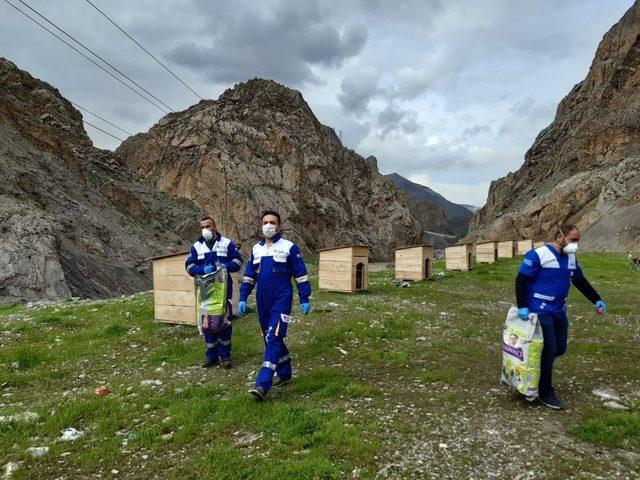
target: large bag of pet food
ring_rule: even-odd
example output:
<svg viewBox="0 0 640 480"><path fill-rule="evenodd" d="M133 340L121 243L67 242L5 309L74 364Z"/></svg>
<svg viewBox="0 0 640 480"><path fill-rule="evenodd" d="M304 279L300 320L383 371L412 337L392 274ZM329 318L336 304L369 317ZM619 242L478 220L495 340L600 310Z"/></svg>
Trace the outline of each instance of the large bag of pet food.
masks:
<svg viewBox="0 0 640 480"><path fill-rule="evenodd" d="M219 268L210 274L195 277L197 312L197 324L200 334L219 332L229 327L231 323L228 317L227 286L227 270L223 268Z"/></svg>
<svg viewBox="0 0 640 480"><path fill-rule="evenodd" d="M527 397L534 398L538 396L538 385L540 374L540 366L543 343L543 333L536 313L531 313L525 322L518 317L518 309L513 305L508 311L503 330L503 357L501 373L501 382L511 386Z"/></svg>

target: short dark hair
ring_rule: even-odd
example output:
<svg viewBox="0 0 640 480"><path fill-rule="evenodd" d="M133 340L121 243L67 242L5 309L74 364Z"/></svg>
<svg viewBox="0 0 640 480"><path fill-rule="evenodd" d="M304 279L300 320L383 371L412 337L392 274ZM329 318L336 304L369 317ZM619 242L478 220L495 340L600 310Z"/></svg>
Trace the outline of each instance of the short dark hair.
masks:
<svg viewBox="0 0 640 480"><path fill-rule="evenodd" d="M559 226L559 227L555 237L561 236L565 237L573 230L578 228L578 227L572 224L566 224Z"/></svg>
<svg viewBox="0 0 640 480"><path fill-rule="evenodd" d="M275 211L271 210L267 210L263 211L260 218L261 218L261 221L265 216L270 215L272 215L276 217L278 220L278 224L281 224L281 218L279 213Z"/></svg>
<svg viewBox="0 0 640 480"><path fill-rule="evenodd" d="M205 217L200 218L199 223L200 223L206 220L211 220L215 226L215 222L213 218L209 216L205 216Z"/></svg>

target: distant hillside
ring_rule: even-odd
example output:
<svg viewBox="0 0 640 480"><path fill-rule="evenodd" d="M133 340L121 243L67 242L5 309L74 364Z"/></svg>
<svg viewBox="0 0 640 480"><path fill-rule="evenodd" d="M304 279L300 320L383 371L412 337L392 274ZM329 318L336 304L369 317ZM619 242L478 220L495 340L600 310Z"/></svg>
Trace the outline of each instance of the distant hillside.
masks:
<svg viewBox="0 0 640 480"><path fill-rule="evenodd" d="M458 234L466 234L468 228L468 224L473 215L472 206L455 204L431 189L425 186L412 182L396 173L385 176L394 183L398 189L405 193L407 200L407 205L411 211L412 215L422 222L419 213L413 210L417 208L428 209L424 204L432 205L445 214L446 225L436 228L431 225L427 225L423 224L424 229L434 232L449 234L453 233Z"/></svg>

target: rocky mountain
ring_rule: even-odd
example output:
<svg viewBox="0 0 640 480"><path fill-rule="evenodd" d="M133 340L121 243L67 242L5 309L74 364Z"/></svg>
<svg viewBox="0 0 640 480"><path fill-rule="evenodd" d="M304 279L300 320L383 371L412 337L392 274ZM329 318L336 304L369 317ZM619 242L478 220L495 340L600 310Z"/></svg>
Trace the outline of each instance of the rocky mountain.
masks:
<svg viewBox="0 0 640 480"><path fill-rule="evenodd" d="M425 230L447 234L467 234L468 224L473 215L468 206L456 204L449 201L444 197L426 186L414 183L396 173L385 176L394 183L398 189L405 193L407 204L411 212L420 222Z"/></svg>
<svg viewBox="0 0 640 480"><path fill-rule="evenodd" d="M406 208L404 195L379 173L375 157L365 158L342 146L334 131L319 122L299 92L269 80L253 79L225 91L217 101L204 100L184 111L167 115L146 133L130 137L117 150L132 170L164 191L191 199L212 215L225 233L242 244L246 251L259 236L259 213L265 209L276 209L282 214L287 236L307 250L355 243L370 245L373 258L390 258L394 248L419 242L421 227Z"/></svg>
<svg viewBox="0 0 640 480"><path fill-rule="evenodd" d="M33 299L75 297L105 297L151 289L149 257L186 247L196 233L195 222L204 213L190 201L169 195L138 179L114 153L94 148L83 127L82 116L54 87L33 77L5 59L0 59L0 297Z"/></svg>
<svg viewBox="0 0 640 480"><path fill-rule="evenodd" d="M584 249L620 251L640 250L640 115L640 2L636 1L617 24L608 31L599 45L587 76L559 104L554 121L538 135L532 147L526 152L523 167L491 184L487 203L473 218L467 240L485 239L546 238L553 233L560 222L576 223L583 231L582 245Z"/></svg>

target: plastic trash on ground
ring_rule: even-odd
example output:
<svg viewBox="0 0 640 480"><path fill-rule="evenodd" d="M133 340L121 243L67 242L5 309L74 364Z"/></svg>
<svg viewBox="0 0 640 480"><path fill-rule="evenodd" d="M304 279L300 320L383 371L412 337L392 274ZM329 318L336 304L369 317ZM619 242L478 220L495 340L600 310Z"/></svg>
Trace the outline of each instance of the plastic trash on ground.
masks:
<svg viewBox="0 0 640 480"><path fill-rule="evenodd" d="M508 311L503 330L503 357L501 373L501 381L505 384L513 387L522 394L528 397L537 397L540 372L541 355L543 346L543 336L537 313L531 313L528 320L524 321L519 318L517 308L513 305Z"/></svg>
<svg viewBox="0 0 640 480"><path fill-rule="evenodd" d="M73 441L77 439L82 436L84 432L74 429L76 428L66 428L62 433L60 440L65 441Z"/></svg>

